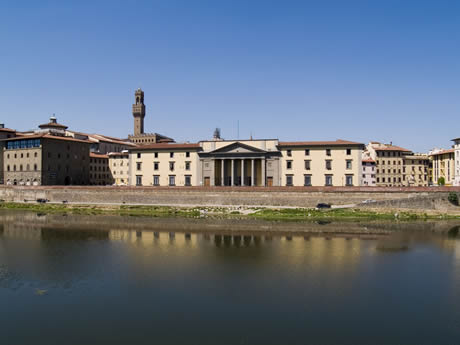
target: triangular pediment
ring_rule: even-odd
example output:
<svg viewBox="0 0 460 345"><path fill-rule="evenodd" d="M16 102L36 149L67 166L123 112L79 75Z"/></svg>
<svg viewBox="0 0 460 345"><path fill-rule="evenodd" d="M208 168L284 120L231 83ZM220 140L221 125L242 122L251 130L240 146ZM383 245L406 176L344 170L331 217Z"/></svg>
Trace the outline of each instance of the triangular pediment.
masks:
<svg viewBox="0 0 460 345"><path fill-rule="evenodd" d="M237 153L265 153L266 151L249 145L238 142L234 142L234 143L228 145L220 148L210 152L213 153L230 153L228 154Z"/></svg>

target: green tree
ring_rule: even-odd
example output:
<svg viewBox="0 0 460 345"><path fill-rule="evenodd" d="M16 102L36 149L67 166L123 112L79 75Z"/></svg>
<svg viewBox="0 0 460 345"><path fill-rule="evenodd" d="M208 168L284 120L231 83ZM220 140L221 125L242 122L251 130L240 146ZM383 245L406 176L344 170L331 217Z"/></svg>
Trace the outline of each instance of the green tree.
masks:
<svg viewBox="0 0 460 345"><path fill-rule="evenodd" d="M445 184L445 179L444 177L440 177L437 182L438 182L439 187L440 186L444 186Z"/></svg>

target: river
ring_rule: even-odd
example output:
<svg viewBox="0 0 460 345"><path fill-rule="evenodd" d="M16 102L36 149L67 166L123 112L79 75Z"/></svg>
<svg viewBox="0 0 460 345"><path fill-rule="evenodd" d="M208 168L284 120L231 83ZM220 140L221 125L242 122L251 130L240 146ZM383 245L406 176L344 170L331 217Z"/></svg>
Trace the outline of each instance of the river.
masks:
<svg viewBox="0 0 460 345"><path fill-rule="evenodd" d="M134 217L49 215L14 211L1 211L0 216L0 322L2 344L198 344L418 344L458 344L460 337L460 245L459 222L384 223L288 223L234 220L139 218Z"/></svg>

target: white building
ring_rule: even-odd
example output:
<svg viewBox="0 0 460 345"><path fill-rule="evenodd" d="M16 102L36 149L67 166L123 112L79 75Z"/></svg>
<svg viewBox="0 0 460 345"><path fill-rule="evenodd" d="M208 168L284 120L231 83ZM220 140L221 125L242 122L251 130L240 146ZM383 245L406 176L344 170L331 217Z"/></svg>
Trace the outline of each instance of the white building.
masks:
<svg viewBox="0 0 460 345"><path fill-rule="evenodd" d="M455 175L453 185L456 186L460 186L460 138L452 139L452 140L454 143L455 156L454 163L455 169Z"/></svg>

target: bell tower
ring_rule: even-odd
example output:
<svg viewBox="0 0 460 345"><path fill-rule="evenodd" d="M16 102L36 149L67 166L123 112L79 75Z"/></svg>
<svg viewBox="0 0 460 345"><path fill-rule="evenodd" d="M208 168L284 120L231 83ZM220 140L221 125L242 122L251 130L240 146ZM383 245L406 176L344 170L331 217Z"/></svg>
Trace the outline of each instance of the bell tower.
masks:
<svg viewBox="0 0 460 345"><path fill-rule="evenodd" d="M135 102L132 107L133 114L134 120L134 134L135 136L139 135L144 134L144 124L145 112L144 97L144 93L140 88L135 91Z"/></svg>

